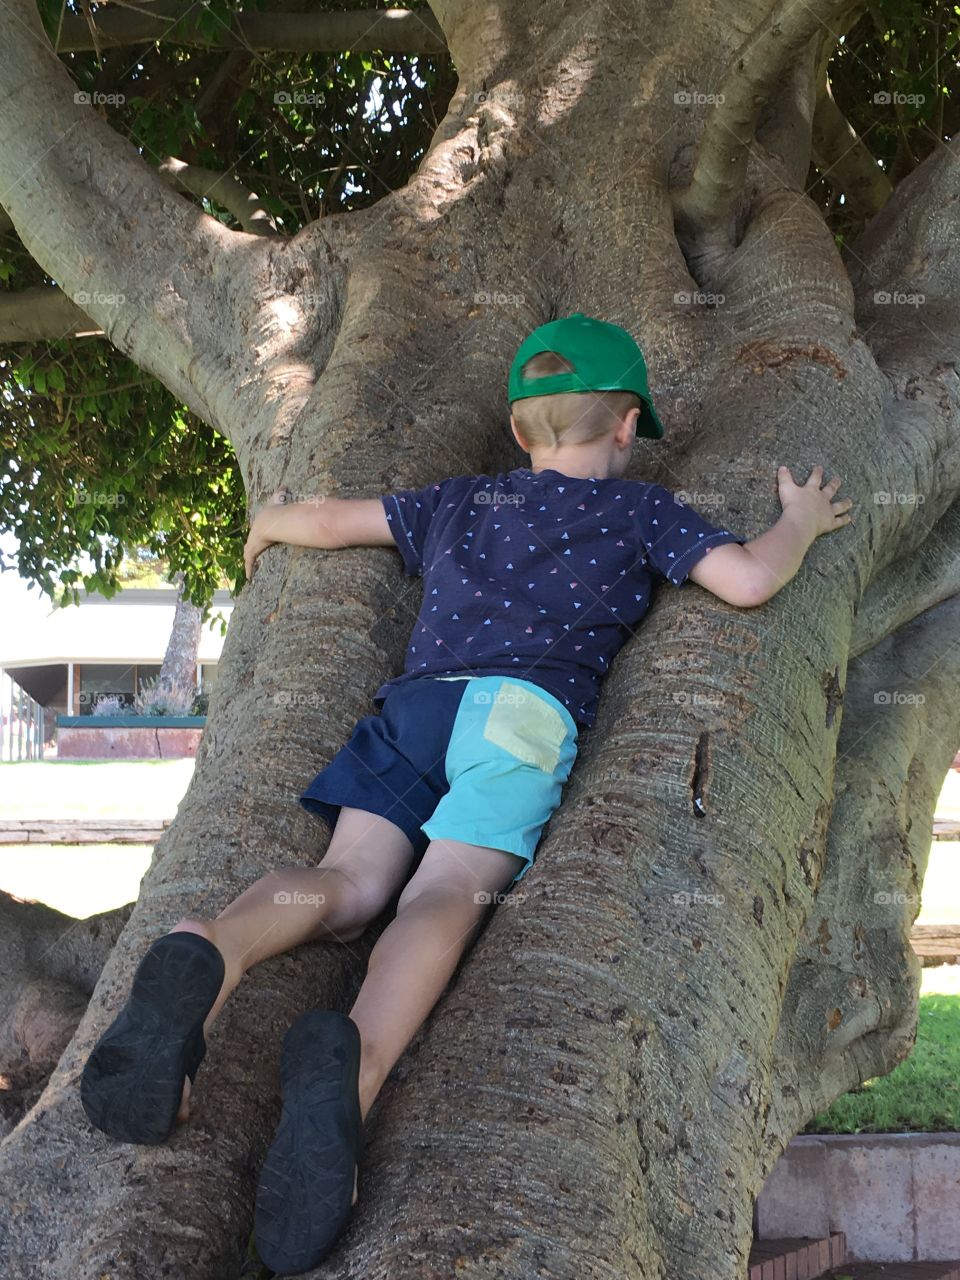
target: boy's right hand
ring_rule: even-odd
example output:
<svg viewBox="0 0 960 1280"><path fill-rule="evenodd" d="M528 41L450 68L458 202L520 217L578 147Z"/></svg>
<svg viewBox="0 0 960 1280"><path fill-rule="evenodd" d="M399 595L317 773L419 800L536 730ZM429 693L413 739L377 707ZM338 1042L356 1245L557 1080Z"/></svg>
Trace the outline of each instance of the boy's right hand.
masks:
<svg viewBox="0 0 960 1280"><path fill-rule="evenodd" d="M270 499L258 512L251 524L244 548L244 561L246 576L248 581L252 578L258 557L275 540L264 533L262 515L272 506L283 505L290 501L292 494L287 486L281 486L272 494Z"/></svg>
<svg viewBox="0 0 960 1280"><path fill-rule="evenodd" d="M788 466L778 467L777 479L781 504L784 511L796 515L810 530L813 538L840 528L852 522L852 517L845 513L854 505L852 499L832 500L842 482L840 477L835 477L821 489L820 485L823 478L823 467L817 464L803 485L796 485Z"/></svg>

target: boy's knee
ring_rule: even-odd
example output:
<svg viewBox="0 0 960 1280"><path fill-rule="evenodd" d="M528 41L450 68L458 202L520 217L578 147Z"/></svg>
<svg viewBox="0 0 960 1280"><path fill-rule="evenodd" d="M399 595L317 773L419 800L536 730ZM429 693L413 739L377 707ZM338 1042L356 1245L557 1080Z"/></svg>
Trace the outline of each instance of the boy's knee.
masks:
<svg viewBox="0 0 960 1280"><path fill-rule="evenodd" d="M343 868L321 866L316 869L318 892L322 895L326 905L325 922L334 927L339 923L344 941L348 941L360 935L373 920L383 911L390 897L387 887L379 883L351 873Z"/></svg>
<svg viewBox="0 0 960 1280"><path fill-rule="evenodd" d="M476 884L460 882L453 879L444 879L425 877L418 881L416 874L403 889L397 904L397 914L414 905L421 907L428 905L442 911L468 917L481 917L490 901L490 896L478 891Z"/></svg>

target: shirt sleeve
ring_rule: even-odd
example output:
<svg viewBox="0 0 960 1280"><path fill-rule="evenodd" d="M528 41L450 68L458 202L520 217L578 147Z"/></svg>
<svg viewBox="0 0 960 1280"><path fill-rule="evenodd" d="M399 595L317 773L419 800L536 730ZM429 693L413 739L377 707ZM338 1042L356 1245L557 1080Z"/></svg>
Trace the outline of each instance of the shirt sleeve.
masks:
<svg viewBox="0 0 960 1280"><path fill-rule="evenodd" d="M727 542L745 543L747 539L724 527L712 524L662 485L650 484L638 502L637 515L641 540L653 568L677 587L683 584L696 564L714 547Z"/></svg>
<svg viewBox="0 0 960 1280"><path fill-rule="evenodd" d="M435 483L418 490L401 490L381 495L381 500L395 542L401 554L406 575L422 576L427 535L435 516L449 504L454 505L454 492L457 482L470 477L457 477Z"/></svg>

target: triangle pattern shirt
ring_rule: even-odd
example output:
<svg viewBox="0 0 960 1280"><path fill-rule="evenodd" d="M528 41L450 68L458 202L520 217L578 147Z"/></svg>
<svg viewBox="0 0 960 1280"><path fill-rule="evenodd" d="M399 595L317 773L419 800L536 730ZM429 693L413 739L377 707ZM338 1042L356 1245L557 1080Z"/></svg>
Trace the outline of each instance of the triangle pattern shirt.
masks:
<svg viewBox="0 0 960 1280"><path fill-rule="evenodd" d="M504 474L455 476L420 489L385 493L381 499L407 575L423 576L423 602L409 641L403 674L383 684L373 698L378 708L391 688L419 677L504 675L533 681L560 700L578 723L589 727L595 719L601 685L614 657L649 609L654 582L663 579L681 587L695 564L717 544L747 541L725 527L713 525L662 485L637 481L571 477L555 470L518 468Z"/></svg>

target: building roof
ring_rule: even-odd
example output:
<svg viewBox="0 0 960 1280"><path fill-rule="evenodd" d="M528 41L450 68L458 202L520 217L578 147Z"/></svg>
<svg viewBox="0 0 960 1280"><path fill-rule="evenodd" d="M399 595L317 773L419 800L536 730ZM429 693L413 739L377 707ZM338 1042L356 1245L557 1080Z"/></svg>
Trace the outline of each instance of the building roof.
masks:
<svg viewBox="0 0 960 1280"><path fill-rule="evenodd" d="M0 628L0 668L68 662L161 664L172 627L177 594L174 588L126 588L109 600L98 593L81 594L80 604L55 608L47 600L31 602L31 608L18 611L16 628L6 625ZM218 662L224 638L220 633L216 615L221 614L229 622L234 602L228 590L214 594L211 619L202 629L198 657L201 662Z"/></svg>

